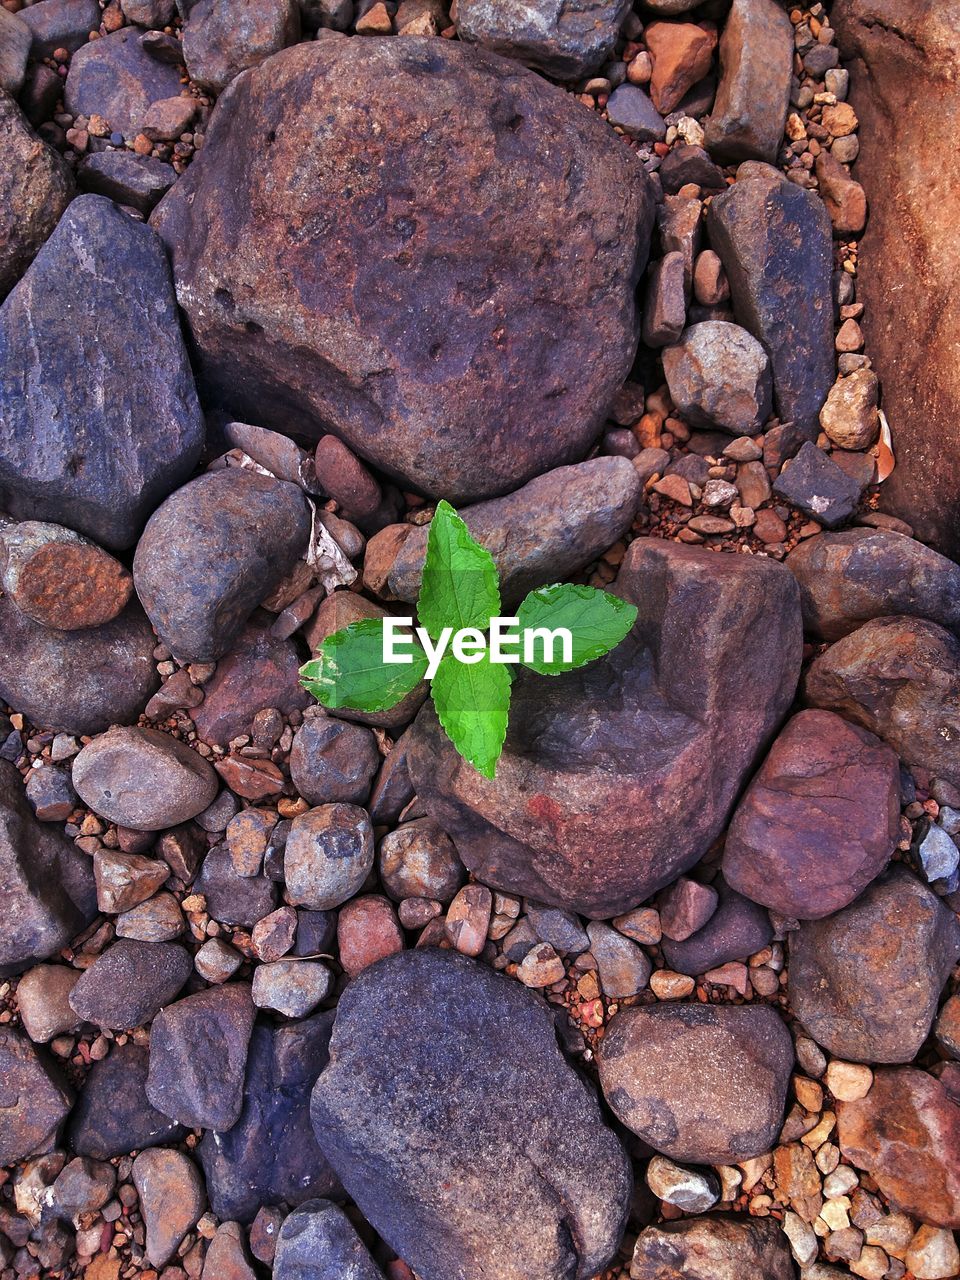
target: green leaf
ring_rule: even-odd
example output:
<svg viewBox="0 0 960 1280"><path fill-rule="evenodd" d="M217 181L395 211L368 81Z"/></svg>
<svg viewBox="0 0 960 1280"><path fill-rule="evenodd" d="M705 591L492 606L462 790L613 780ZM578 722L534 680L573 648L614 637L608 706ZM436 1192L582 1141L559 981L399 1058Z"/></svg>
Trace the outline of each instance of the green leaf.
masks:
<svg viewBox="0 0 960 1280"><path fill-rule="evenodd" d="M554 659L546 662L544 642L540 637L535 642L535 658L523 664L542 675L556 675L579 668L607 653L621 642L633 627L637 617L637 608L613 595L585 585L560 584L537 589L529 593L517 611L523 643L523 633L531 628L568 629L572 637L572 655L570 661L564 663L560 646L554 645Z"/></svg>
<svg viewBox="0 0 960 1280"><path fill-rule="evenodd" d="M329 636L322 642L316 659L307 663L300 669L301 683L324 707L376 712L393 707L423 679L427 665L426 654L414 639L411 648L413 660L410 664L385 663L383 653L383 621L377 617L358 621Z"/></svg>
<svg viewBox="0 0 960 1280"><path fill-rule="evenodd" d="M445 655L431 684L431 691L440 723L458 752L484 776L493 779L505 739L511 690L511 682L506 665L491 664L485 656L482 662L470 665L463 664L450 655Z"/></svg>
<svg viewBox="0 0 960 1280"><path fill-rule="evenodd" d="M438 639L443 628L449 626L456 631L472 627L486 630L491 616L499 614L501 606L498 575L492 556L472 538L464 522L446 500L438 504L430 526L418 606L419 622L433 639Z"/></svg>

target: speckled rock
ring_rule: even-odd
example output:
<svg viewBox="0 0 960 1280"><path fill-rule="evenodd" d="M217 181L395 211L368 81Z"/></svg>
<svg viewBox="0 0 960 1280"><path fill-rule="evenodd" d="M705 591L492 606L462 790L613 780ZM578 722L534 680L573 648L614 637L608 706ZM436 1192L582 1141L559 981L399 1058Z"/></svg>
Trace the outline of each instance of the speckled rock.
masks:
<svg viewBox="0 0 960 1280"><path fill-rule="evenodd" d="M205 431L179 323L169 269L159 237L102 197L86 194L73 201L23 279L0 309L0 503L15 518L49 520L66 525L112 549L130 546L155 505L190 474L199 456Z"/></svg>
<svg viewBox="0 0 960 1280"><path fill-rule="evenodd" d="M15 13L5 8L0 16L0 89L12 99L16 99L23 85L32 43L32 32L30 27Z"/></svg>
<svg viewBox="0 0 960 1280"><path fill-rule="evenodd" d="M273 54L296 41L300 34L300 16L297 0L194 0L189 5L182 42L184 59L191 79L203 88L220 94L241 71L258 65Z"/></svg>
<svg viewBox="0 0 960 1280"><path fill-rule="evenodd" d="M736 892L719 876L714 883L719 899L717 908L706 925L685 940L677 942L665 937L662 941L664 957L671 970L695 976L732 961L743 960L763 949L772 940L773 932L767 910Z"/></svg>
<svg viewBox="0 0 960 1280"><path fill-rule="evenodd" d="M112 1049L108 1057L93 1064L82 1085L67 1128L67 1141L70 1149L78 1154L104 1160L153 1146L178 1143L185 1135L185 1129L155 1109L145 1095L150 1049L129 1041Z"/></svg>
<svg viewBox="0 0 960 1280"><path fill-rule="evenodd" d="M777 1013L769 1006L718 1006L661 1003L653 1006L622 1009L609 1023L598 1057L603 1093L618 1118L652 1147L675 1160L705 1164L733 1164L770 1151L780 1130L794 1053L790 1034Z"/></svg>
<svg viewBox="0 0 960 1280"><path fill-rule="evenodd" d="M772 0L734 0L720 42L721 75L713 108L705 130L705 143L710 152L724 163L755 159L775 163L783 137L790 97L794 44L792 25L781 7Z"/></svg>
<svg viewBox="0 0 960 1280"><path fill-rule="evenodd" d="M328 1201L314 1200L305 1204L285 1220L278 1239L273 1272L274 1280L339 1280L382 1280L383 1275L342 1209Z"/></svg>
<svg viewBox="0 0 960 1280"><path fill-rule="evenodd" d="M356 805L338 803L315 807L294 819L286 843L284 855L284 873L290 902L317 910L326 910L339 906L358 891L372 868L374 860L373 834L368 814Z"/></svg>
<svg viewBox="0 0 960 1280"><path fill-rule="evenodd" d="M10 1025L0 1028L0 1163L10 1165L34 1153L48 1150L55 1145L61 1127L70 1110L74 1096L54 1061L43 1049L35 1047L23 1033Z"/></svg>
<svg viewBox="0 0 960 1280"><path fill-rule="evenodd" d="M421 897L447 903L454 897L466 878L466 873L452 841L431 818L421 818L401 825L384 836L378 849L378 868L381 880L388 894L397 901L413 897Z"/></svg>
<svg viewBox="0 0 960 1280"><path fill-rule="evenodd" d="M145 1251L147 1259L154 1267L162 1267L174 1254L182 1239L198 1220L207 1204L202 1179L195 1165L182 1151L154 1148L139 1154L133 1164L132 1178L138 1194L146 1232Z"/></svg>
<svg viewBox="0 0 960 1280"><path fill-rule="evenodd" d="M718 1280L794 1280L795 1272L789 1248L779 1224L771 1218L752 1218L723 1214L652 1225L644 1228L637 1240L630 1271L631 1280Z"/></svg>
<svg viewBox="0 0 960 1280"><path fill-rule="evenodd" d="M203 150L152 216L170 249L180 298L197 344L202 374L211 390L258 424L321 434L333 430L362 457L407 486L460 503L513 490L534 475L584 455L633 361L637 335L634 288L645 262L653 216L651 186L634 157L599 119L535 74L465 43L410 38L315 41L284 51L237 82L216 111ZM369 210L390 207L382 236L370 237ZM437 169L422 139L427 128L446 162Z"/></svg>
<svg viewBox="0 0 960 1280"><path fill-rule="evenodd" d="M182 946L172 943L152 943L121 939L109 946L83 974L69 996L69 1003L80 1017L101 1027L123 1030L149 1022L159 1010L177 995L193 971L192 957Z"/></svg>
<svg viewBox="0 0 960 1280"><path fill-rule="evenodd" d="M289 761L291 778L299 794L313 806L339 802L365 804L369 797L372 781L381 761L375 737L369 729L321 714L307 716L295 735Z"/></svg>
<svg viewBox="0 0 960 1280"><path fill-rule="evenodd" d="M0 534L0 570L4 592L10 596L19 609L34 621L55 630L72 631L106 624L118 616L129 601L133 584L129 570L95 544L63 526L37 521L25 521L5 527Z"/></svg>
<svg viewBox="0 0 960 1280"><path fill-rule="evenodd" d="M139 133L148 109L156 102L178 96L181 89L179 68L151 57L141 44L141 32L128 26L85 44L71 60L64 90L65 107L71 114L89 116L99 114L106 120L112 130L121 133L130 142Z"/></svg>
<svg viewBox="0 0 960 1280"><path fill-rule="evenodd" d="M672 398L681 416L693 426L725 430L736 436L757 434L771 411L772 391L768 358L763 346L746 330L725 321L704 321L685 330L678 344L663 351L664 371Z"/></svg>
<svg viewBox="0 0 960 1280"><path fill-rule="evenodd" d="M461 40L477 43L494 52L514 59L558 79L569 80L586 77L599 68L611 55L623 21L629 9L629 0L540 0L517 6L505 5L494 0L460 0L457 6L457 30Z"/></svg>
<svg viewBox="0 0 960 1280"><path fill-rule="evenodd" d="M395 955L364 971L340 998L328 1065L313 1090L312 1117L319 1143L368 1221L424 1280L448 1280L451 1275L496 1275L499 1280L585 1280L607 1265L622 1236L631 1189L629 1165L620 1143L603 1124L593 1091L568 1066L558 1050L553 1020L539 997L476 962L451 952L426 949Z"/></svg>

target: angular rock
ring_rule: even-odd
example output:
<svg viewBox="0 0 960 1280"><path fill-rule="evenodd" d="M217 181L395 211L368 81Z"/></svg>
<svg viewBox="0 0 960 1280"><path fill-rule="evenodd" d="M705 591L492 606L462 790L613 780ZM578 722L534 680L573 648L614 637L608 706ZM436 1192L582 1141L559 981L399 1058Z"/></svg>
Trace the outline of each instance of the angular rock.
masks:
<svg viewBox="0 0 960 1280"><path fill-rule="evenodd" d="M155 1267L160 1268L172 1257L181 1241L198 1220L206 1205L203 1183L195 1164L180 1150L152 1149L141 1153L133 1163L132 1178L138 1194L146 1232L145 1250L148 1261Z"/></svg>
<svg viewBox="0 0 960 1280"><path fill-rule="evenodd" d="M71 527L112 549L131 546L149 512L194 469L203 442L203 423L177 315L169 268L158 236L100 196L86 195L74 200L23 279L0 310L0 502L15 518L51 520Z"/></svg>
<svg viewBox="0 0 960 1280"><path fill-rule="evenodd" d="M838 1141L844 1156L859 1168L869 1171L883 1194L912 1217L947 1228L960 1228L960 1107L950 1098L943 1084L924 1072L908 1067L877 1070L871 1090L862 1100L837 1104Z"/></svg>
<svg viewBox="0 0 960 1280"><path fill-rule="evenodd" d="M17 986L17 1000L22 1026L34 1043L46 1043L58 1034L76 1029L81 1022L70 1006L68 998L80 975L78 971L64 965L36 965L23 974Z"/></svg>
<svg viewBox="0 0 960 1280"><path fill-rule="evenodd" d="M683 330L686 318L685 264L683 252L675 251L668 253L654 265L649 274L642 327L643 343L649 347L661 347L677 342Z"/></svg>
<svg viewBox="0 0 960 1280"><path fill-rule="evenodd" d="M635 467L626 458L604 457L547 472L506 497L464 508L460 513L474 538L490 552L499 571L501 596L505 606L514 607L533 588L570 578L620 539L632 524L642 490ZM415 603L419 592L429 526L413 528L402 545L389 576L390 590L400 599Z"/></svg>
<svg viewBox="0 0 960 1280"><path fill-rule="evenodd" d="M313 1280L382 1280L383 1275L341 1208L327 1201L310 1200L285 1220L277 1242L273 1274L276 1280L295 1280L308 1276Z"/></svg>
<svg viewBox="0 0 960 1280"><path fill-rule="evenodd" d="M404 484L458 503L511 491L534 475L584 455L632 363L637 339L633 290L645 263L653 214L652 190L637 161L600 120L534 74L462 42L327 39L299 45L246 76L216 113L202 151L153 216L171 250L180 293L210 390L259 423L285 428L295 417L298 432L336 433L363 458ZM436 170L422 139L426 119L446 164ZM370 210L391 208L383 236L369 237ZM577 166L575 189L561 173L568 162ZM324 88L334 81L343 87L333 106ZM263 145L270 146L271 165L261 164ZM334 232L339 252L327 252ZM346 187L357 197L344 205Z"/></svg>
<svg viewBox="0 0 960 1280"><path fill-rule="evenodd" d="M893 747L907 766L919 768L960 787L960 718L956 710L960 693L960 644L954 635L932 622L910 617L893 616L874 619L836 642L813 662L806 676L804 694L807 704L832 710L872 731Z"/></svg>
<svg viewBox="0 0 960 1280"><path fill-rule="evenodd" d="M71 52L75 52L88 41L90 33L99 29L101 14L96 0L40 0L40 2L21 10L19 15L30 27L33 37L32 56L36 58L50 57L57 48L65 48Z"/></svg>
<svg viewBox="0 0 960 1280"><path fill-rule="evenodd" d="M113 729L95 738L77 755L73 767L73 782L79 795L95 813L129 829L140 831L159 831L189 820L207 808L217 795L218 784L215 772L208 762L184 743L158 730L133 727Z"/></svg>
<svg viewBox="0 0 960 1280"><path fill-rule="evenodd" d="M146 216L177 179L177 174L171 165L152 156L139 156L124 150L110 150L86 155L77 170L77 179L81 190L105 196L119 203L131 206Z"/></svg>
<svg viewBox="0 0 960 1280"><path fill-rule="evenodd" d="M666 116L677 108L688 91L709 73L717 37L714 31L693 23L652 22L645 28L644 41L653 59L650 93L654 106L661 115Z"/></svg>
<svg viewBox="0 0 960 1280"><path fill-rule="evenodd" d="M610 123L641 143L663 141L666 134L666 124L654 106L648 93L638 86L627 83L618 86L610 96L607 105L607 113Z"/></svg>
<svg viewBox="0 0 960 1280"><path fill-rule="evenodd" d="M204 896L210 916L221 924L251 928L274 909L277 899L277 885L265 876L240 876L234 868L226 843L217 845L210 850L193 885L193 891Z"/></svg>
<svg viewBox="0 0 960 1280"><path fill-rule="evenodd" d="M478 44L493 52L518 61L557 79L572 80L587 77L594 72L610 57L629 6L628 0L541 0L519 6L505 6L493 0L463 0L457 6L457 31L461 40Z"/></svg>
<svg viewBox="0 0 960 1280"><path fill-rule="evenodd" d="M786 570L770 562L716 554L651 539L639 539L629 547L614 590L641 610L634 632L607 657L577 672L547 680L520 675L513 684L511 721L495 780L484 779L453 752L428 705L418 721L410 752L411 779L428 813L450 834L463 861L487 884L602 919L631 909L696 863L721 831L742 781L791 702L799 668L801 643L798 594ZM750 651L755 695L744 701L740 676L744 645Z"/></svg>
<svg viewBox="0 0 960 1280"><path fill-rule="evenodd" d="M779 1133L794 1054L791 1036L777 1013L768 1006L717 1006L661 1003L653 1006L621 1009L609 1023L598 1056L601 1086L608 1103L622 1122L656 1150L675 1160L704 1164L732 1164L763 1154L772 1148Z"/></svg>
<svg viewBox="0 0 960 1280"><path fill-rule="evenodd" d="M328 967L321 963L298 959L282 960L257 966L253 974L252 995L254 1003L258 1008L277 1011L288 1017L300 1018L312 1013L329 994L333 983L333 977ZM230 1127L217 1124L217 1128Z"/></svg>
<svg viewBox="0 0 960 1280"><path fill-rule="evenodd" d="M284 857L284 874L289 899L293 905L303 905L315 910L325 910L338 907L358 891L372 868L374 860L373 834L368 814L362 809L352 804L336 803L316 807L294 819L286 843Z"/></svg>
<svg viewBox="0 0 960 1280"><path fill-rule="evenodd" d="M313 806L339 802L364 805L369 797L372 781L381 760L375 737L369 729L321 714L306 717L295 735L289 761L291 780L301 796Z"/></svg>
<svg viewBox="0 0 960 1280"><path fill-rule="evenodd" d="M454 897L466 878L466 873L452 841L431 818L422 818L401 825L383 837L378 850L378 869L381 881L388 894L397 901L413 897L427 898L446 903Z"/></svg>
<svg viewBox="0 0 960 1280"><path fill-rule="evenodd" d="M720 1200L720 1183L713 1173L686 1168L676 1164L662 1156L654 1156L648 1164L645 1176L648 1187L658 1199L692 1214L706 1212Z"/></svg>
<svg viewBox="0 0 960 1280"><path fill-rule="evenodd" d="M250 1222L262 1205L299 1204L313 1197L338 1193L340 1183L319 1149L310 1123L309 1106L311 1088L328 1061L328 1045L334 1017L332 1011L280 1027L257 1023L251 1037L242 1109L238 1120L227 1132L205 1134L198 1149L212 1209L219 1218Z"/></svg>
<svg viewBox="0 0 960 1280"><path fill-rule="evenodd" d="M900 768L897 754L872 734L827 711L805 710L793 717L781 732L734 814L726 838L723 862L724 877L735 890L785 916L812 921L833 914L853 901L884 869L900 838Z"/></svg>
<svg viewBox="0 0 960 1280"><path fill-rule="evenodd" d="M4 298L26 270L55 228L74 193L74 184L70 172L58 154L35 134L12 98L0 87L0 247L0 299ZM19 16L5 12L0 37L3 47L0 57L7 56L8 41L13 42L18 38L6 26L16 23ZM11 368L4 376L15 377L15 370Z"/></svg>
<svg viewBox="0 0 960 1280"><path fill-rule="evenodd" d="M174 0L121 0L121 8L128 21L147 28L163 28L171 23L176 13L176 6Z"/></svg>
<svg viewBox="0 0 960 1280"><path fill-rule="evenodd" d="M720 191L726 186L723 173L710 159L706 151L701 147L690 145L673 146L658 170L665 193L675 194L684 186L690 183L700 186L708 191Z"/></svg>
<svg viewBox="0 0 960 1280"><path fill-rule="evenodd" d="M0 16L0 89L15 100L20 93L24 80L33 37L31 29L15 12L5 9Z"/></svg>
<svg viewBox="0 0 960 1280"><path fill-rule="evenodd" d="M942 989L960 954L960 924L952 912L908 870L899 864L873 883L855 902L825 920L804 922L790 937L789 993L792 1010L815 1041L835 1056L855 1062L904 1063L913 1060L931 1029Z"/></svg>
<svg viewBox="0 0 960 1280"><path fill-rule="evenodd" d="M527 921L540 939L562 954L578 955L589 948L591 941L589 935L575 915L537 903L528 901L525 905ZM625 928L618 926L620 932L629 937L634 937Z"/></svg>
<svg viewBox="0 0 960 1280"><path fill-rule="evenodd" d="M134 579L138 595L159 636L182 662L213 662L230 652L254 608L278 583L306 551L310 528L309 506L300 488L247 470L232 468L208 473L181 488L163 503L148 521L134 558Z"/></svg>
<svg viewBox="0 0 960 1280"><path fill-rule="evenodd" d="M128 938L148 942L163 942L172 940L180 936L187 927L177 899L170 893L161 893L120 915L116 921L116 935L120 938Z"/></svg>
<svg viewBox="0 0 960 1280"><path fill-rule="evenodd" d="M718 906L718 893L713 887L682 876L659 897L657 905L662 935L668 939L678 942L684 941L703 928L711 918Z"/></svg>
<svg viewBox="0 0 960 1280"><path fill-rule="evenodd" d="M44 626L63 631L71 631L102 625L111 621L121 613L130 598L133 586L131 575L124 566L90 541L63 527L42 522L26 521L3 529L0 538L3 589L13 600L22 613Z"/></svg>
<svg viewBox="0 0 960 1280"><path fill-rule="evenodd" d="M612 999L626 998L636 995L647 985L652 969L652 963L638 945L605 923L594 920L587 927L591 953L596 961L602 990L605 995Z"/></svg>
<svg viewBox="0 0 960 1280"><path fill-rule="evenodd" d="M57 831L39 824L31 812L18 771L8 760L0 760L0 915L4 921L0 939L0 975L15 973L55 954L95 918L96 892L89 860Z"/></svg>
<svg viewBox="0 0 960 1280"><path fill-rule="evenodd" d="M158 1110L190 1128L230 1129L240 1115L249 1042L256 1012L248 984L234 983L204 990L167 1006L158 1013L151 1028L149 1072L145 1091L150 1102Z"/></svg>
<svg viewBox="0 0 960 1280"><path fill-rule="evenodd" d="M805 630L818 638L833 641L854 631L864 622L888 615L909 615L926 618L954 632L960 631L960 566L912 538L882 529L858 528L836 533L828 533L800 542L785 561L799 582Z"/></svg>
<svg viewBox="0 0 960 1280"><path fill-rule="evenodd" d="M299 8L295 0L195 0L190 4L183 36L183 53L190 79L205 89L220 94L241 71L257 66L273 54L297 41L300 34Z"/></svg>
<svg viewBox="0 0 960 1280"><path fill-rule="evenodd" d="M319 1143L361 1211L387 1243L425 1280L446 1280L453 1275L496 1275L499 1280L565 1280L592 1275L608 1263L621 1238L631 1190L630 1166L616 1137L604 1126L593 1091L568 1067L557 1046L553 1021L539 997L466 957L430 948L396 955L363 972L340 999L328 1065L316 1084L310 1112Z"/></svg>
<svg viewBox="0 0 960 1280"><path fill-rule="evenodd" d="M153 895L166 881L170 874L170 869L166 862L136 854L125 854L117 850L104 848L94 853L94 872L97 888L98 906L101 912L114 914L127 911Z"/></svg>
<svg viewBox="0 0 960 1280"><path fill-rule="evenodd" d="M109 1164L81 1157L70 1161L57 1178L53 1187L53 1203L61 1216L72 1217L100 1209L110 1200L116 1185L116 1171Z"/></svg>
<svg viewBox="0 0 960 1280"><path fill-rule="evenodd" d="M790 98L794 47L793 27L783 9L772 0L734 0L720 42L721 75L713 108L705 130L705 144L710 152L724 163L755 159L774 164L782 142Z"/></svg>
<svg viewBox="0 0 960 1280"><path fill-rule="evenodd" d="M156 142L176 142L189 127L195 118L199 107L197 100L189 96L176 96L159 100L152 103L142 118L141 131L149 140Z"/></svg>
<svg viewBox="0 0 960 1280"><path fill-rule="evenodd" d="M726 1214L655 1224L644 1228L637 1239L630 1270L631 1280L676 1280L680 1275L694 1280L701 1276L710 1280L794 1280L795 1270L785 1238L778 1223L769 1218L747 1218Z"/></svg>
<svg viewBox="0 0 960 1280"><path fill-rule="evenodd" d="M815 169L819 184L819 191L829 213L835 234L842 235L858 234L864 230L867 216L867 200L863 187L851 177L848 169L828 151L824 149L817 158Z"/></svg>
<svg viewBox="0 0 960 1280"><path fill-rule="evenodd" d="M832 442L844 449L864 449L870 447L876 439L879 428L877 404L879 388L877 376L870 369L859 369L834 384L820 413L820 425Z"/></svg>
<svg viewBox="0 0 960 1280"><path fill-rule="evenodd" d="M72 58L64 89L65 107L71 114L89 116L99 114L106 120L112 131L121 133L130 142L141 129L144 118L153 103L179 95L181 87L179 68L151 57L141 45L140 32L129 26L85 44Z"/></svg>
<svg viewBox="0 0 960 1280"><path fill-rule="evenodd" d="M67 1128L67 1142L70 1149L78 1154L104 1160L153 1146L178 1143L186 1135L183 1128L151 1106L145 1091L148 1070L149 1052L147 1047L130 1042L113 1048L108 1057L93 1064L82 1085Z"/></svg>
<svg viewBox="0 0 960 1280"><path fill-rule="evenodd" d="M100 1027L121 1030L139 1026L150 1021L159 1010L173 999L185 984L193 969L191 956L182 946L171 943L156 943L122 940L113 943L83 974L69 996L70 1005L80 1017Z"/></svg>
<svg viewBox="0 0 960 1280"><path fill-rule="evenodd" d="M834 347L832 285L832 234L828 215L818 196L784 180L772 171L759 176L744 177L712 200L707 220L711 245L721 258L730 286L736 320L764 345L770 357L776 406L781 420L802 429L813 429L834 378Z"/></svg>
<svg viewBox="0 0 960 1280"><path fill-rule="evenodd" d="M744 329L723 321L707 321L688 327L678 345L666 348L663 354L664 371L672 398L683 418L695 427L720 428L737 437L756 434L770 414L772 403L770 364L763 346Z"/></svg>
<svg viewBox="0 0 960 1280"><path fill-rule="evenodd" d="M774 483L774 492L829 529L833 529L851 516L859 503L862 485L838 466L829 456L808 440L801 447L795 458L789 462Z"/></svg>
<svg viewBox="0 0 960 1280"><path fill-rule="evenodd" d="M34 1153L48 1150L55 1145L61 1127L70 1110L73 1100L73 1092L62 1078L58 1068L44 1050L35 1048L28 1038L13 1027L3 1025L0 1029L0 1161L5 1165L11 1165Z"/></svg>

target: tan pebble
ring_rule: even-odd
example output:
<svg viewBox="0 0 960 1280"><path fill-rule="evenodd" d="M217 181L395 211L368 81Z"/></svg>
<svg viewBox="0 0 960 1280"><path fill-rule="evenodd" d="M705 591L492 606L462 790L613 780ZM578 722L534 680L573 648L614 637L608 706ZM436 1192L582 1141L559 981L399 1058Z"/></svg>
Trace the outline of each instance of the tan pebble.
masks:
<svg viewBox="0 0 960 1280"><path fill-rule="evenodd" d="M839 1060L832 1060L826 1070L825 1081L829 1090L838 1101L852 1102L864 1098L871 1088L873 1081L873 1074L870 1068L862 1064L850 1063Z"/></svg>
<svg viewBox="0 0 960 1280"><path fill-rule="evenodd" d="M825 1142L832 1132L836 1124L836 1117L834 1113L828 1111L823 1116L819 1123L800 1139L805 1145L815 1151Z"/></svg>
<svg viewBox="0 0 960 1280"><path fill-rule="evenodd" d="M657 971L651 976L649 985L658 999L665 1000L683 999L692 994L695 988L695 982L692 977L667 970Z"/></svg>

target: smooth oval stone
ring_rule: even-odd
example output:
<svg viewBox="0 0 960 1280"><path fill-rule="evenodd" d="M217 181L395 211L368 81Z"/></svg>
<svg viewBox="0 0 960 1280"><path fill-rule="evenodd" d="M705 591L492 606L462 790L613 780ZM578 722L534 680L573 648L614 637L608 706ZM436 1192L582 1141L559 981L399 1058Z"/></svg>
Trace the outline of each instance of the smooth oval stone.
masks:
<svg viewBox="0 0 960 1280"><path fill-rule="evenodd" d="M101 1027L123 1029L139 1026L150 1021L157 1012L177 995L193 971L192 955L183 947L173 943L156 943L122 940L114 943L85 971L70 994L69 1003L80 1017Z"/></svg>

